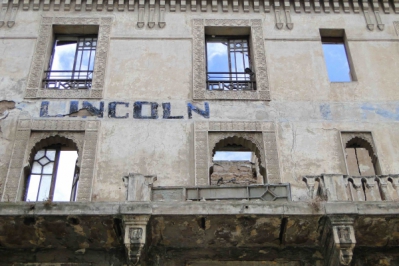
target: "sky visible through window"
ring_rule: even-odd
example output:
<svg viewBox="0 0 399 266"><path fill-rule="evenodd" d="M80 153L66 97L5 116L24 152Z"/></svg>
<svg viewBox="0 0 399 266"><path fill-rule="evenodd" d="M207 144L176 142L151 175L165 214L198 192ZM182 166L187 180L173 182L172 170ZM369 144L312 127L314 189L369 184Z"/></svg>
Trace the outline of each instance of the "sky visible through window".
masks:
<svg viewBox="0 0 399 266"><path fill-rule="evenodd" d="M252 153L253 152L235 152L221 151L217 151L214 156L213 159L215 161L251 161Z"/></svg>
<svg viewBox="0 0 399 266"><path fill-rule="evenodd" d="M322 47L323 47L324 56L327 68L329 79L332 82L350 82L351 78L350 69L344 43L331 44L323 43Z"/></svg>
<svg viewBox="0 0 399 266"><path fill-rule="evenodd" d="M70 198L72 189L72 185L73 179L75 172L76 161L78 157L77 151L61 151L58 165L57 176L54 192L53 201L70 201Z"/></svg>

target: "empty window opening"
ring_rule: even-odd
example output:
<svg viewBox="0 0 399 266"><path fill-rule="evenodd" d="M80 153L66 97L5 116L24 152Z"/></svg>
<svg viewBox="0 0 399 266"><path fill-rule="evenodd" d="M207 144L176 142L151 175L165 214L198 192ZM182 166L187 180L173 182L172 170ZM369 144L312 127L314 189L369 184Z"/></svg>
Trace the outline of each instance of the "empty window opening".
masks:
<svg viewBox="0 0 399 266"><path fill-rule="evenodd" d="M60 144L54 144L39 150L34 154L31 165L31 170L26 183L25 201L44 201L48 200L55 201L74 201L76 198L76 194L78 185L79 173L77 165L78 154L76 149L64 146Z"/></svg>
<svg viewBox="0 0 399 266"><path fill-rule="evenodd" d="M372 150L371 145L366 145L365 141L358 138L354 138L346 144L345 153L346 151L346 158L349 174L353 176L367 176L376 175L376 169L375 165L377 160Z"/></svg>
<svg viewBox="0 0 399 266"><path fill-rule="evenodd" d="M211 185L239 185L262 184L265 171L264 167L260 165L260 155L259 151L251 141L235 137L229 137L218 142L213 150L213 158L212 165L210 168L210 181Z"/></svg>
<svg viewBox="0 0 399 266"><path fill-rule="evenodd" d="M320 30L324 57L327 69L330 82L350 82L356 79L352 70L354 68L351 66L349 53L347 45L345 41L345 34L343 30Z"/></svg>
<svg viewBox="0 0 399 266"><path fill-rule="evenodd" d="M255 75L251 66L250 47L248 36L230 36L206 35L207 74L207 84L208 90L230 91L231 90L255 90Z"/></svg>

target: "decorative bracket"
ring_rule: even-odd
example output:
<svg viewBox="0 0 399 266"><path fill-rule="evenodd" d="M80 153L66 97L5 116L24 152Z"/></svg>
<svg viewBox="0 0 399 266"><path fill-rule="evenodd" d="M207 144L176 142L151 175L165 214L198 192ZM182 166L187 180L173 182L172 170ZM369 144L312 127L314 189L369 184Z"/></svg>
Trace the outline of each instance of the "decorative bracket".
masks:
<svg viewBox="0 0 399 266"><path fill-rule="evenodd" d="M125 176L122 178L125 184L125 187L127 187L127 191L126 200L129 201L151 201L151 189L153 182L157 181L157 176L155 175L151 175L145 176L141 174L135 173L129 173L128 176Z"/></svg>
<svg viewBox="0 0 399 266"><path fill-rule="evenodd" d="M8 8L8 4L9 4L8 0L3 0L2 3L0 13L0 27L2 27L5 23L5 18Z"/></svg>
<svg viewBox="0 0 399 266"><path fill-rule="evenodd" d="M160 28L164 28L166 24L165 21L165 0L160 0L159 5L160 10L159 13L159 20L158 25Z"/></svg>
<svg viewBox="0 0 399 266"><path fill-rule="evenodd" d="M139 0L139 6L138 19L137 24L138 28L140 28L144 27L144 21L145 5L145 0Z"/></svg>
<svg viewBox="0 0 399 266"><path fill-rule="evenodd" d="M372 1L372 5L374 12L377 23L377 25L378 29L382 31L383 29L384 31L384 24L382 22L380 14L379 2L374 0Z"/></svg>
<svg viewBox="0 0 399 266"><path fill-rule="evenodd" d="M283 27L283 23L281 22L280 11L280 2L279 0L275 0L274 3L274 9L275 13L276 25L277 29L282 29Z"/></svg>
<svg viewBox="0 0 399 266"><path fill-rule="evenodd" d="M7 21L7 26L10 28L14 26L15 24L16 15L18 10L19 5L19 1L18 0L14 0L12 4L12 6L10 18L8 22Z"/></svg>
<svg viewBox="0 0 399 266"><path fill-rule="evenodd" d="M153 28L155 25L155 0L150 0L149 3L149 17L148 26L149 28Z"/></svg>
<svg viewBox="0 0 399 266"><path fill-rule="evenodd" d="M374 25L371 20L369 12L369 7L368 0L362 0L362 2L363 10L367 26L367 28L371 31L375 30L374 29Z"/></svg>
<svg viewBox="0 0 399 266"><path fill-rule="evenodd" d="M146 227L150 217L150 215L140 215L136 216L132 215L124 215L123 220L124 242L128 265L134 265L132 266L138 265L142 256L144 249L146 241Z"/></svg>
<svg viewBox="0 0 399 266"><path fill-rule="evenodd" d="M352 258L353 254L353 250L356 244L355 234L353 225L354 223L354 218L347 216L333 216L329 218L327 226L326 226L322 236L322 243L324 243L325 251L324 249L325 256L326 266L346 265L350 265Z"/></svg>
<svg viewBox="0 0 399 266"><path fill-rule="evenodd" d="M286 27L291 30L293 29L293 25L290 12L290 1L288 0L284 0L284 7L286 19Z"/></svg>

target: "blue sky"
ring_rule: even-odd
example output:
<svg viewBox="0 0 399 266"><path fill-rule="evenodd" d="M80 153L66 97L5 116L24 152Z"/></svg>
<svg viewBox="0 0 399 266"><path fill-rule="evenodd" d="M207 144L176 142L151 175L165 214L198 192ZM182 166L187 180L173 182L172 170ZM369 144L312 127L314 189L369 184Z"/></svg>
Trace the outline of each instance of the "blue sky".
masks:
<svg viewBox="0 0 399 266"><path fill-rule="evenodd" d="M214 161L225 160L244 160L251 161L252 153L253 152L226 152L218 151L220 152L216 152L213 158Z"/></svg>
<svg viewBox="0 0 399 266"><path fill-rule="evenodd" d="M323 44L323 51L329 78L331 82L350 82L351 80L350 70L344 44Z"/></svg>

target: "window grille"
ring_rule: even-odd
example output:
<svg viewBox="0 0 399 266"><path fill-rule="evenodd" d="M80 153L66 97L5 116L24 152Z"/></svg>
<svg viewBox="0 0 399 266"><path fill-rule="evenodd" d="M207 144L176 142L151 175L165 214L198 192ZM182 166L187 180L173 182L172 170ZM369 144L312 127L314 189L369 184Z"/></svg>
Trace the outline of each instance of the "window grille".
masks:
<svg viewBox="0 0 399 266"><path fill-rule="evenodd" d="M51 89L90 89L92 85L93 72L97 43L97 36L88 35L82 36L69 36L61 35L56 37L50 62L49 69L45 73L45 77L43 81L44 88Z"/></svg>
<svg viewBox="0 0 399 266"><path fill-rule="evenodd" d="M227 37L206 36L207 62L207 86L208 90L226 91L231 90L256 90L255 75L251 68L251 63L248 38L239 36Z"/></svg>

